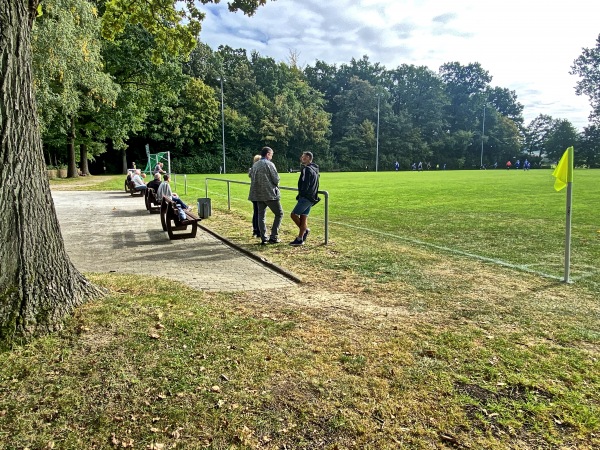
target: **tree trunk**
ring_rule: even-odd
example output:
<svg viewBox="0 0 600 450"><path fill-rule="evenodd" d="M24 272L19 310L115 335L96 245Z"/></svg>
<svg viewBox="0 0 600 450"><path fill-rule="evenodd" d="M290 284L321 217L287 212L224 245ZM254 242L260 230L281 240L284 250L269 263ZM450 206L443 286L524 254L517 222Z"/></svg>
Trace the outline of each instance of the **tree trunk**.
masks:
<svg viewBox="0 0 600 450"><path fill-rule="evenodd" d="M89 171L87 155L87 145L82 143L81 145L80 143L80 170L82 175L84 176L88 176L90 175Z"/></svg>
<svg viewBox="0 0 600 450"><path fill-rule="evenodd" d="M73 118L70 118L70 128L68 136L67 146L68 154L68 167L67 178L73 178L78 177L78 173L76 161L75 156L75 122Z"/></svg>
<svg viewBox="0 0 600 450"><path fill-rule="evenodd" d="M127 174L128 166L127 164L126 151L125 149L120 150L122 157L122 172L123 174Z"/></svg>
<svg viewBox="0 0 600 450"><path fill-rule="evenodd" d="M59 329L64 318L72 313L73 309L90 297L99 295L100 291L85 279L74 267L66 254L47 178L44 174L45 168L32 82L31 55L31 24L37 0L1 0L0 5L0 162L0 203L2 210L0 223L0 348L33 336L44 334Z"/></svg>

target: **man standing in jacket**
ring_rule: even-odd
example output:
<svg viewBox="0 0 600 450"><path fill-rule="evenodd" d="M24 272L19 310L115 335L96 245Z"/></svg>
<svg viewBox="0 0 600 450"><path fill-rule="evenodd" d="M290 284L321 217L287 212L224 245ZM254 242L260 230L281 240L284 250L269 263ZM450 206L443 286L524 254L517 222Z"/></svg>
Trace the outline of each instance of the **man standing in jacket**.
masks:
<svg viewBox="0 0 600 450"><path fill-rule="evenodd" d="M284 213L280 201L280 194L278 186L280 179L279 175L275 166L271 161L273 154L273 150L269 147L263 147L261 151L261 159L254 163L250 170L251 185L248 199L253 202L257 202L258 208L258 223L261 236L261 241L263 245L268 243L275 244L281 242L278 237L279 229ZM266 236L266 210L267 206L275 216L272 225L270 236Z"/></svg>
<svg viewBox="0 0 600 450"><path fill-rule="evenodd" d="M303 245L310 232L307 223L307 218L312 207L321 200L318 196L319 184L319 167L313 163L313 154L307 150L301 155L300 160L303 166L298 181L298 187L297 204L291 213L291 218L299 229L299 233L295 240L289 244L295 246Z"/></svg>

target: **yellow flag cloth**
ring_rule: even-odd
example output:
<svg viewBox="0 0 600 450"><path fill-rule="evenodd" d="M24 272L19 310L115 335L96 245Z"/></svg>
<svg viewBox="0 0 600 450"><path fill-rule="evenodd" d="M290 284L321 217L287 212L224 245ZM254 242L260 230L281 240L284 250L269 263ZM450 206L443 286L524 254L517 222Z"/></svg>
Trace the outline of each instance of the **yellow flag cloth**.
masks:
<svg viewBox="0 0 600 450"><path fill-rule="evenodd" d="M565 151L554 171L552 175L556 178L554 185L555 190L559 191L566 187L568 182L572 182L572 176L573 168L572 170L573 158L573 147L568 147Z"/></svg>

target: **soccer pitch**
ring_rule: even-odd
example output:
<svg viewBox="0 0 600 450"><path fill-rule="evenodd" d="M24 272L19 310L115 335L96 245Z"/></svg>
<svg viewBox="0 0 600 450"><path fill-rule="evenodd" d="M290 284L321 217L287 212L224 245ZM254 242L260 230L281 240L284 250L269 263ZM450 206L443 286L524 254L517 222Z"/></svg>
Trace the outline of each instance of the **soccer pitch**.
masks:
<svg viewBox="0 0 600 450"><path fill-rule="evenodd" d="M564 266L566 190L555 192L551 170L513 170L498 169L479 171L440 171L406 172L322 173L320 189L329 192L329 239L351 241L358 249L362 244L361 237L367 234L389 244L394 242L423 247L445 254L450 258L467 257L549 278L563 279ZM571 281L590 285L594 290L600 287L600 221L598 211L600 207L600 170L576 170L574 174L571 249ZM247 199L248 185L230 184L231 209L250 219L251 207ZM226 183L210 180L208 196L212 198L213 208L224 209L228 208ZM188 198L204 196L205 178L212 175L187 175ZM314 239L323 238L324 201L313 209L310 217ZM295 192L282 190L282 203L287 215L295 203ZM298 174L281 173L281 186L296 187ZM246 174L227 175L211 177L249 182ZM183 192L180 174L178 190Z"/></svg>

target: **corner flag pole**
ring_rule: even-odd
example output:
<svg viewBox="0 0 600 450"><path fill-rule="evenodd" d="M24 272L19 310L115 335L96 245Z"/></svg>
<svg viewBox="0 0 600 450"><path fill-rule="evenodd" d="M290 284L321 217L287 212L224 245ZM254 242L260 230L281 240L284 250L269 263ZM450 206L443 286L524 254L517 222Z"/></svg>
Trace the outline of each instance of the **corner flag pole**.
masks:
<svg viewBox="0 0 600 450"><path fill-rule="evenodd" d="M567 186L566 207L566 225L565 248L565 254L564 281L565 283L569 283L570 264L571 230L571 218L572 196L572 181L569 181Z"/></svg>
<svg viewBox="0 0 600 450"><path fill-rule="evenodd" d="M570 255L571 233L572 190L574 155L574 150L572 146L566 149L555 169L551 176L555 176L554 190L559 191L567 187L566 206L566 222L565 253L564 282L569 283Z"/></svg>

